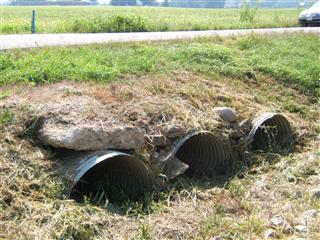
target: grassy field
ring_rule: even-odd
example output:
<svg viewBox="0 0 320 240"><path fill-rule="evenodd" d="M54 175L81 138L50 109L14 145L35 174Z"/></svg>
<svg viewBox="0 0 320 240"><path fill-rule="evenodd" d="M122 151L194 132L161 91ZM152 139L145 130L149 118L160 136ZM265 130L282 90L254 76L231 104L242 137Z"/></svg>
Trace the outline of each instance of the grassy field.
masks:
<svg viewBox="0 0 320 240"><path fill-rule="evenodd" d="M266 239L266 234L271 232L274 239L320 239L320 206L319 195L320 175L319 80L320 70L318 62L320 51L318 35L295 35L282 36L251 36L235 38L212 38L181 41L100 45L5 51L0 56L0 239L138 239L142 240L161 239L205 240L219 237L229 240ZM96 111L107 111L120 113L119 118L137 120L134 116L148 117L158 125L158 116L172 116L172 121L183 121L195 127L207 130L214 127L213 109L217 106L227 106L236 110L241 121L255 116L260 111L277 111L288 118L295 131L296 141L294 152L246 152L232 175L198 179L182 176L168 183L165 189L146 197L144 201L116 203L87 201L80 203L70 199L62 199L63 181L55 172L59 149L49 148L39 142L36 130L40 119L55 119L62 124L71 124L64 118L74 116L76 121L102 122L101 118L96 119ZM83 98L100 104L98 109L85 108L80 116L66 110ZM61 106L61 111L50 112L51 107ZM272 222L275 217L282 219L278 225ZM144 152L134 153L141 156Z"/></svg>
<svg viewBox="0 0 320 240"><path fill-rule="evenodd" d="M237 78L243 78L247 77L254 78L258 74L263 74L271 77L282 83L292 86L309 95L319 96L319 67L318 63L319 51L319 42L317 36L299 36L294 35L283 37L278 36L265 38L254 36L224 40L218 39L204 39L197 41L182 41L154 43L138 43L88 46L78 47L37 49L24 51L20 50L4 53L0 55L1 69L0 84L25 82L38 83L51 83L67 79L85 81L90 80L104 82L114 81L125 74L136 74L153 73L157 74L165 72L169 73L179 69L188 69L195 72L213 75L220 75Z"/></svg>
<svg viewBox="0 0 320 240"><path fill-rule="evenodd" d="M37 32L43 33L82 32L104 32L139 31L158 31L191 30L226 29L251 28L284 27L291 27L298 26L297 18L300 10L296 9L259 9L254 16L253 21L250 18L246 20L240 20L241 9L190 9L168 8L142 7L2 7L0 33L4 34L17 33L30 33L31 10L36 10L36 20Z"/></svg>

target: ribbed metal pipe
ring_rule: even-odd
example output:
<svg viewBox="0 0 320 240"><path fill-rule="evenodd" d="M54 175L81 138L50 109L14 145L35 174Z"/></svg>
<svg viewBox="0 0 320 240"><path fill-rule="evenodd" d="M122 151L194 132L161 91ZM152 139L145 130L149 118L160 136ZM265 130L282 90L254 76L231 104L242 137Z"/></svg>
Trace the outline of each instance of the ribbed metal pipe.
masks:
<svg viewBox="0 0 320 240"><path fill-rule="evenodd" d="M288 145L292 141L293 137L293 132L289 122L285 117L279 114L275 113L264 113L253 121L253 127L248 136L248 140L251 144L251 150L266 150L274 148L281 148Z"/></svg>
<svg viewBox="0 0 320 240"><path fill-rule="evenodd" d="M154 177L151 171L143 162L131 155L114 151L100 151L84 157L61 161L61 172L67 180L66 196L78 199L83 197L85 195L97 199L101 197L106 197L111 201L117 201L124 198L135 199L141 196L146 192L152 190L155 182Z"/></svg>
<svg viewBox="0 0 320 240"><path fill-rule="evenodd" d="M204 131L189 134L178 141L173 150L173 155L181 161L190 166L186 172L186 174L190 176L201 176L205 175L208 176L213 175L219 173L223 173L230 167L231 161L231 151L224 142L221 141L217 136L210 132Z"/></svg>

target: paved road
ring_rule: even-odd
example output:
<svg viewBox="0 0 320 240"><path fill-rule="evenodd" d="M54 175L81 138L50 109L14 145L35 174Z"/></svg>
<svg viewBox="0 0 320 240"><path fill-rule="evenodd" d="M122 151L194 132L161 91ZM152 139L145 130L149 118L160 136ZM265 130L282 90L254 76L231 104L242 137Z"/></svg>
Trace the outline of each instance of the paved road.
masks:
<svg viewBox="0 0 320 240"><path fill-rule="evenodd" d="M0 50L19 48L30 48L39 47L56 46L79 45L97 43L128 42L135 41L157 41L164 40L185 39L189 39L201 37L218 36L222 37L241 36L251 34L276 34L305 33L309 33L320 34L320 27L308 28L301 28L296 28L250 29L242 30L227 30L193 31L163 32L130 33L80 33L76 34L72 33L60 34L29 34L7 35L0 35Z"/></svg>

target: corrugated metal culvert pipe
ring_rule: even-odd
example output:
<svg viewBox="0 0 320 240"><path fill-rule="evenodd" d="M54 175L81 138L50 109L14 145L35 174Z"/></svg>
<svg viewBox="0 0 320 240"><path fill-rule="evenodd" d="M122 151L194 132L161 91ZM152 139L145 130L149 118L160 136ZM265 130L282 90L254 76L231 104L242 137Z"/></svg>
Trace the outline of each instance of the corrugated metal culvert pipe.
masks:
<svg viewBox="0 0 320 240"><path fill-rule="evenodd" d="M111 201L119 201L129 199L135 200L142 196L147 192L152 190L154 186L155 180L153 175L149 168L140 160L131 155L120 152L112 151L100 151L86 156L71 158L73 159L65 160L60 162L61 168L61 172L67 181L66 196L80 200L85 196L97 201L102 199L107 198Z"/></svg>
<svg viewBox="0 0 320 240"><path fill-rule="evenodd" d="M264 150L282 148L290 146L293 141L293 132L290 125L289 121L283 116L279 114L275 113L270 113L266 112L268 113L264 113L253 121L253 127L248 136L248 142L251 143L251 150Z"/></svg>
<svg viewBox="0 0 320 240"><path fill-rule="evenodd" d="M219 173L223 173L229 168L231 163L232 157L231 151L225 143L212 133L207 131L201 131L197 132L191 133L182 138L178 140L172 151L172 155L189 166L188 170L185 173L189 176L208 176L213 175Z"/></svg>

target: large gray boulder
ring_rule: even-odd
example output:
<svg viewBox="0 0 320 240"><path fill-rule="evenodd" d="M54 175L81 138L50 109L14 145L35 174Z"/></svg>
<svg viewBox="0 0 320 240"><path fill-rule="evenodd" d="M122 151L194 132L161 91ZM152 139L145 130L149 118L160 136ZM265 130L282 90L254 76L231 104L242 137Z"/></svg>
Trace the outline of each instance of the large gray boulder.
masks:
<svg viewBox="0 0 320 240"><path fill-rule="evenodd" d="M220 118L224 121L228 123L232 123L237 121L237 117L236 113L233 109L225 107L215 107L213 110L219 117Z"/></svg>
<svg viewBox="0 0 320 240"><path fill-rule="evenodd" d="M93 125L91 126L87 125L73 126L66 125L44 124L43 128L40 131L40 138L44 143L57 148L64 148L76 150L94 150L115 149L119 150L138 149L144 146L144 139L145 131L139 127L133 126L115 126L108 128L104 128L100 126Z"/></svg>

